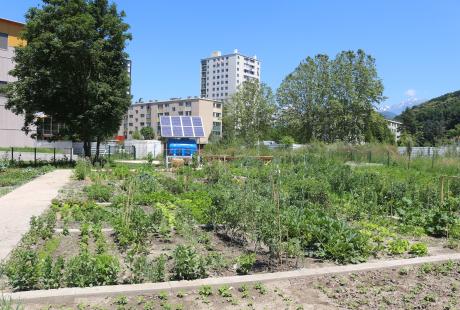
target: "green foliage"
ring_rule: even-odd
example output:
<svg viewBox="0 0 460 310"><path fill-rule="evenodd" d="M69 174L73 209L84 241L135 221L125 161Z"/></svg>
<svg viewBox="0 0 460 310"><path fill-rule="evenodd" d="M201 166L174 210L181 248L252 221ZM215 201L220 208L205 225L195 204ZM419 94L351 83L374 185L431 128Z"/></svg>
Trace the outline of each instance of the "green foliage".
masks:
<svg viewBox="0 0 460 310"><path fill-rule="evenodd" d="M249 253L247 254L243 254L238 257L238 265L237 272L241 274L248 274L252 268L256 261L256 254L254 253Z"/></svg>
<svg viewBox="0 0 460 310"><path fill-rule="evenodd" d="M384 100L382 82L378 76L375 64L375 59L368 55L362 50L355 51L344 51L338 54L335 59L331 59L326 55L317 55L313 58L308 57L291 73L283 80L277 92L277 98L281 108L280 121L286 125L287 131L291 132L296 140L303 143L314 140L328 142L342 141L347 142L354 142L364 141L367 135L375 133L370 129L372 122L373 107Z"/></svg>
<svg viewBox="0 0 460 310"><path fill-rule="evenodd" d="M140 135L142 135L145 141L146 140L150 140L154 139L154 131L152 127L142 127L140 131Z"/></svg>
<svg viewBox="0 0 460 310"><path fill-rule="evenodd" d="M388 250L390 254L395 255L399 255L404 253L408 251L410 247L409 243L407 240L403 239L395 239L388 243Z"/></svg>
<svg viewBox="0 0 460 310"><path fill-rule="evenodd" d="M225 298L229 298L233 296L232 295L230 291L230 286L228 285L224 285L220 287L219 286L218 291L219 295Z"/></svg>
<svg viewBox="0 0 460 310"><path fill-rule="evenodd" d="M212 295L213 294L211 286L207 285L202 286L199 290L199 295L203 297L207 297Z"/></svg>
<svg viewBox="0 0 460 310"><path fill-rule="evenodd" d="M38 288L39 282L40 270L40 266L38 257L37 253L33 250L29 248L19 248L14 251L11 257L8 261L5 268L5 273L8 277L9 282L12 287L17 290L30 290Z"/></svg>
<svg viewBox="0 0 460 310"><path fill-rule="evenodd" d="M272 125L272 120L276 106L272 90L265 84L260 84L258 80L243 81L242 86L224 106L223 116L224 138L229 141L236 139L242 141L247 144L253 144L267 136Z"/></svg>
<svg viewBox="0 0 460 310"><path fill-rule="evenodd" d="M142 138L141 133L137 130L135 130L132 134L132 139L135 140L141 140Z"/></svg>
<svg viewBox="0 0 460 310"><path fill-rule="evenodd" d="M126 42L132 37L127 31L130 26L123 22L124 12L118 12L116 5L105 1L45 1L41 6L32 8L26 14L26 25L20 37L28 43L16 48L15 61L17 66L9 73L18 80L7 86L8 108L25 115L25 129L31 125L39 125L39 119L34 117L34 113L39 111L53 118L53 122L66 125L61 128L62 133L84 141L85 155L90 156L90 142L95 140L100 141L114 134L119 128L123 116L130 104L129 86L130 84L127 70L128 56L125 52Z"/></svg>
<svg viewBox="0 0 460 310"><path fill-rule="evenodd" d="M112 196L112 189L110 186L98 183L96 183L85 187L84 189L89 199L94 200L100 202L109 202Z"/></svg>
<svg viewBox="0 0 460 310"><path fill-rule="evenodd" d="M81 160L77 160L74 170L74 175L77 180L84 180L91 172L91 166L89 162L89 161L82 159Z"/></svg>
<svg viewBox="0 0 460 310"><path fill-rule="evenodd" d="M172 270L174 280L191 280L206 277L206 269L205 260L190 246L178 245L174 251L173 256L174 264Z"/></svg>
<svg viewBox="0 0 460 310"><path fill-rule="evenodd" d="M419 243L415 243L410 246L409 253L414 255L417 256L424 256L428 254L428 249L426 244L425 243L417 242Z"/></svg>
<svg viewBox="0 0 460 310"><path fill-rule="evenodd" d="M291 136L283 136L280 141L280 143L286 146L290 146L294 144L295 143L295 139Z"/></svg>
<svg viewBox="0 0 460 310"><path fill-rule="evenodd" d="M403 122L404 130L415 138L414 144L422 146L431 146L447 142L450 138L453 142L458 141L459 137L456 127L459 123L460 115L460 91L455 91L430 100L421 104L405 110L397 119Z"/></svg>
<svg viewBox="0 0 460 310"><path fill-rule="evenodd" d="M80 254L72 258L67 262L65 270L65 281L68 286L76 286L81 287L103 285L109 285L117 283L118 274L120 270L119 262L115 257L108 254L103 254L93 255L83 249Z"/></svg>

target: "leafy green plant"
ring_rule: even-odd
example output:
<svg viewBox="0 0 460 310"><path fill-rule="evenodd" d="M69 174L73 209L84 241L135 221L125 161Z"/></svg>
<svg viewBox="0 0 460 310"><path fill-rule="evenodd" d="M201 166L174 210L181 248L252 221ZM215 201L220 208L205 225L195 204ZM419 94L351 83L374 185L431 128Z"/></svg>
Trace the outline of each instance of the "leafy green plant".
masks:
<svg viewBox="0 0 460 310"><path fill-rule="evenodd" d="M404 253L408 251L410 246L409 242L407 240L403 239L395 239L388 243L388 252L393 255L399 255Z"/></svg>
<svg viewBox="0 0 460 310"><path fill-rule="evenodd" d="M205 297L211 296L213 294L212 289L212 287L208 285L206 285L202 286L199 290L199 295Z"/></svg>
<svg viewBox="0 0 460 310"><path fill-rule="evenodd" d="M174 251L173 256L174 264L172 270L173 278L177 280L191 280L206 277L206 269L205 260L190 246L178 245Z"/></svg>
<svg viewBox="0 0 460 310"><path fill-rule="evenodd" d="M219 286L218 291L219 295L225 298L229 298L232 297L232 293L230 291L230 286L226 285L224 285L220 287Z"/></svg>
<svg viewBox="0 0 460 310"><path fill-rule="evenodd" d="M40 266L38 257L37 253L33 250L29 248L18 248L12 253L11 257L7 262L5 268L5 273L8 277L8 281L13 288L17 290L28 290L37 289L39 285L40 270Z"/></svg>
<svg viewBox="0 0 460 310"><path fill-rule="evenodd" d="M254 253L246 253L248 254L243 254L238 257L238 263L237 272L241 274L248 274L252 268L256 261L256 254Z"/></svg>
<svg viewBox="0 0 460 310"><path fill-rule="evenodd" d="M96 183L88 186L84 189L89 199L94 200L100 202L108 202L112 196L112 189L107 185L100 184Z"/></svg>
<svg viewBox="0 0 460 310"><path fill-rule="evenodd" d="M417 242L419 243L415 243L410 246L409 253L418 256L424 256L428 254L428 248L426 244L425 243Z"/></svg>
<svg viewBox="0 0 460 310"><path fill-rule="evenodd" d="M254 285L254 289L258 291L261 295L265 295L267 293L267 289L266 289L265 285L264 285L260 282L258 282Z"/></svg>
<svg viewBox="0 0 460 310"><path fill-rule="evenodd" d="M77 160L74 170L74 175L77 180L83 180L87 177L91 170L91 163L90 165L89 161L85 160L81 159L83 160Z"/></svg>

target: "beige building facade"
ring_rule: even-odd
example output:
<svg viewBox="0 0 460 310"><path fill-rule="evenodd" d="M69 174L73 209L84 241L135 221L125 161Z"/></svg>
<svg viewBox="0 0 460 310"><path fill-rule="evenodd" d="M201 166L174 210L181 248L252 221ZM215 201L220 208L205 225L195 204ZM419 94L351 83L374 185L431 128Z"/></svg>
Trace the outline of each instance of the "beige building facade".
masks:
<svg viewBox="0 0 460 310"><path fill-rule="evenodd" d="M25 43L19 38L19 32L23 29L24 24L0 18L0 87L14 81L14 79L9 73L14 67L13 57L15 48ZM26 135L21 129L24 124L24 117L16 115L5 108L7 100L1 93L0 96L0 147L10 147L35 146L35 141L30 135Z"/></svg>
<svg viewBox="0 0 460 310"><path fill-rule="evenodd" d="M153 101L136 103L131 106L124 118L118 134L126 139L132 139L133 133L140 130L144 127L152 127L156 137L160 137L160 116L201 116L202 118L206 137L199 140L200 145L208 143L210 136L222 137L222 102L205 98L191 97L187 98L174 98L164 101Z"/></svg>

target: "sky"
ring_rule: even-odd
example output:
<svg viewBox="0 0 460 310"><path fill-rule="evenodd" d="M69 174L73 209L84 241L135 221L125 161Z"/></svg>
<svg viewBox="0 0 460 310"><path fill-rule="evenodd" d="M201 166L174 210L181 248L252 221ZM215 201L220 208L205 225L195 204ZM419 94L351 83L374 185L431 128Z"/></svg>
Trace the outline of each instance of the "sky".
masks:
<svg viewBox="0 0 460 310"><path fill-rule="evenodd" d="M248 56L256 55L261 61L261 79L276 91L285 76L294 70L304 58L321 53L334 57L340 51L362 49L375 58L379 76L383 81L385 88L384 95L388 98L382 106L396 109L401 105L418 102L460 89L460 0L454 0L287 0L234 0L230 1L186 0L165 1L155 0L115 0L119 8L127 13L126 21L131 27L133 39L129 44L127 50L133 62L132 81L133 100L164 99L175 97L196 96L200 94L200 59L210 56L212 51L220 50L223 54L230 53L235 49ZM0 0L0 17L25 22L24 15L29 7L39 5L41 0Z"/></svg>

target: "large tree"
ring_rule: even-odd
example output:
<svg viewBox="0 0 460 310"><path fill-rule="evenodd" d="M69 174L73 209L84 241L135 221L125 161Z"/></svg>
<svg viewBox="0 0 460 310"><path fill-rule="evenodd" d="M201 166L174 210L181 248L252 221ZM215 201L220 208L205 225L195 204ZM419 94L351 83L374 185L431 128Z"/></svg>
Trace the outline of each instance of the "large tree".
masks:
<svg viewBox="0 0 460 310"><path fill-rule="evenodd" d="M130 104L129 81L127 66L128 56L125 51L126 42L132 38L128 32L129 26L123 20L126 14L122 11L119 13L115 4L109 4L107 0L44 0L40 7L30 9L26 15L26 24L21 36L28 44L17 48L15 58L16 66L10 74L18 79L9 85L7 92L8 100L7 107L16 113L25 115L24 131L29 131L32 125L37 125L36 113L43 112L54 121L65 125L65 134L75 140L84 141L85 156L91 156L91 141L97 141L98 147L100 142L116 133L121 123L122 118Z"/></svg>
<svg viewBox="0 0 460 310"><path fill-rule="evenodd" d="M244 82L238 91L233 95L229 101L224 104L223 122L224 134L224 138L227 140L237 139L243 141L249 145L254 143L264 138L270 132L273 121L273 115L276 109L274 96L270 88L264 84L256 80L250 80Z"/></svg>
<svg viewBox="0 0 460 310"><path fill-rule="evenodd" d="M318 55L313 58L309 57L304 61L290 74L284 80L278 90L277 96L280 107L280 120L294 135L299 142L308 142L315 140L327 142L342 141L354 143L365 141L368 135L371 122L376 118L371 116L375 106L384 100L383 93L383 85L377 74L374 59L361 50L355 51L344 51L338 54L335 59L331 59L326 55Z"/></svg>

